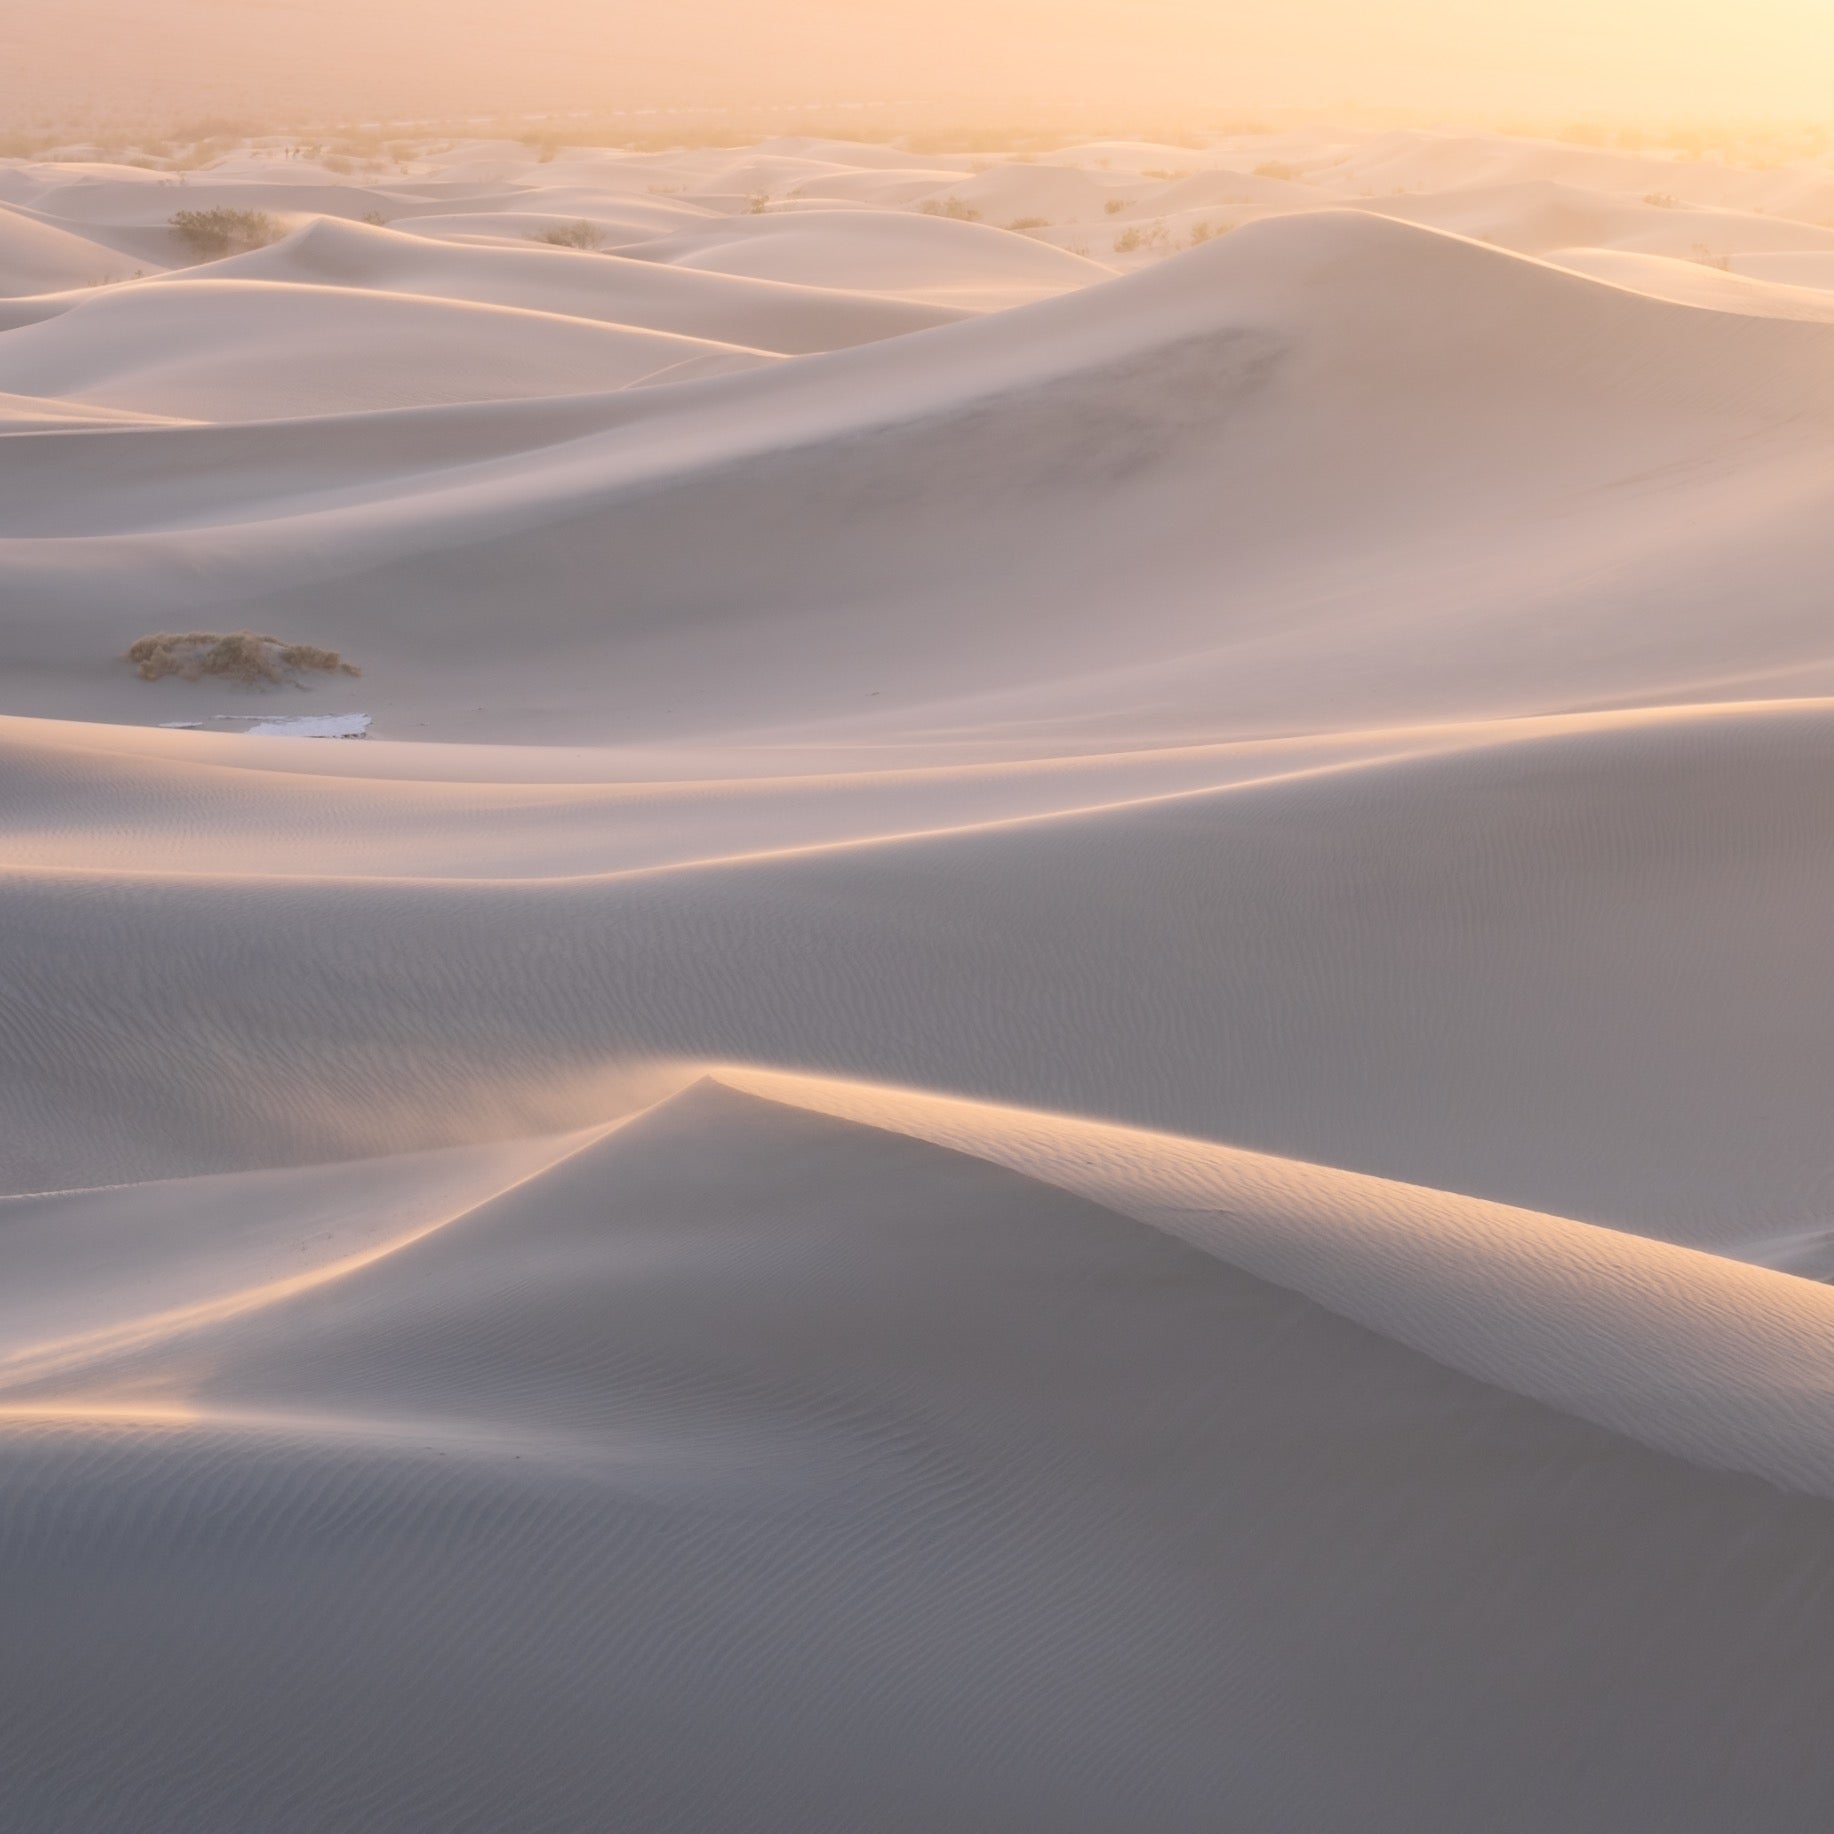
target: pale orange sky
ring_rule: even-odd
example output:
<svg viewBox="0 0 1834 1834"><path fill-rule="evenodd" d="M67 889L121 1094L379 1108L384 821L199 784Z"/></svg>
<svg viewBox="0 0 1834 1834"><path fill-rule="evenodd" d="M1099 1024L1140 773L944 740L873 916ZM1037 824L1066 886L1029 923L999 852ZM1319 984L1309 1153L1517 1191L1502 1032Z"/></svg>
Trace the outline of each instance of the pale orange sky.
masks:
<svg viewBox="0 0 1834 1834"><path fill-rule="evenodd" d="M119 107L174 102L226 108L300 104L380 111L610 107L659 102L966 102L987 108L1058 101L1205 107L1327 106L1348 99L1367 107L1730 119L1834 116L1834 0L640 0L8 0L0 9L0 102L16 120L33 97Z"/></svg>

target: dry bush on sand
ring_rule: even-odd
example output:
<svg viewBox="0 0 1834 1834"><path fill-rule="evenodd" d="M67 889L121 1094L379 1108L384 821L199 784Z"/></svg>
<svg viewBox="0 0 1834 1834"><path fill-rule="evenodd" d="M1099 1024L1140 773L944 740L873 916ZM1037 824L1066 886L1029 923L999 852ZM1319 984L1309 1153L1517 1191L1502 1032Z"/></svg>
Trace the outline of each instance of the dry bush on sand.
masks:
<svg viewBox="0 0 1834 1834"><path fill-rule="evenodd" d="M921 213L960 221L973 222L979 221L981 213L957 196L952 195L939 201L934 199L924 201L919 207Z"/></svg>
<svg viewBox="0 0 1834 1834"><path fill-rule="evenodd" d="M276 638L247 631L224 634L212 632L160 633L138 639L125 654L143 680L154 681L174 674L192 682L209 675L244 685L296 683L299 675L310 670L359 676L360 669L333 651L310 645L286 644Z"/></svg>
<svg viewBox="0 0 1834 1834"><path fill-rule="evenodd" d="M1169 232L1164 222L1156 222L1147 227L1131 226L1124 230L1113 243L1114 252L1125 255L1143 250L1159 249L1168 246Z"/></svg>
<svg viewBox="0 0 1834 1834"><path fill-rule="evenodd" d="M600 248L603 238L598 228L589 221L583 219L567 225L536 232L530 238L540 243L583 251L595 251Z"/></svg>
<svg viewBox="0 0 1834 1834"><path fill-rule="evenodd" d="M204 210L181 210L172 216L169 223L199 260L209 260L266 246L280 237L284 228L274 217L263 211L219 208Z"/></svg>

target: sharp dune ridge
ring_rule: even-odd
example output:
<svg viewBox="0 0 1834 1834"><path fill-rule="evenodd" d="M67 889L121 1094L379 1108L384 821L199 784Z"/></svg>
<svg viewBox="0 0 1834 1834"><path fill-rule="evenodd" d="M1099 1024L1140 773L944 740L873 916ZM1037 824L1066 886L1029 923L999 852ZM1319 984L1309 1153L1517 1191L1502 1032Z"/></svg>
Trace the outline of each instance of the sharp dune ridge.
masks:
<svg viewBox="0 0 1834 1834"><path fill-rule="evenodd" d="M902 598L948 592L991 638L973 690L1035 692L1023 619L1002 619L987 594L1053 596L1065 675L1136 673L1166 664L1116 652L1099 608L1152 561L1143 610L1170 643L1178 672L1199 682L1237 657L1191 655L1217 633L1209 553L1227 538L1242 640L1264 647L1271 613L1296 602L1331 627L1356 616L1362 578L1347 557L1373 544L1428 616L1487 551L1538 628L1545 603L1603 567L1625 576L1625 645L1649 644L1642 600L1675 592L1676 547L1711 543L1691 572L1744 567L1752 544L1790 545L1815 489L1816 375L1828 369L1820 326L1676 308L1411 228L1347 216L1276 220L1118 284L1034 307L815 359L796 373L671 387L650 406L616 395L530 446L531 407L493 423L512 437L506 450L466 449L444 422L384 434L427 456L392 478L378 468L388 444L364 439L363 480L300 485L313 445L356 444L355 428L235 429L216 466L206 449L148 476L121 442L68 441L20 460L12 504L14 564L65 630L93 625L98 590L157 622L193 599L205 550L214 594L259 592L278 620L309 601L354 653L360 614L372 645L390 640L362 604L420 591L448 553L505 594L539 569L544 623L576 648L606 553L650 598L618 659L648 705L683 691L652 621L691 613L710 641L747 642L734 623L765 627L683 545L707 518L762 548L782 541L795 502L823 536L786 554L765 589L789 623L778 656L845 618L842 647L897 662L898 678L953 713L970 687L948 643L887 657L901 630L920 633ZM1495 368L1472 329L1505 312L1533 312L1550 374L1535 386L1528 366L1448 393L1434 426L1411 379L1431 343L1408 329L1437 264L1446 288L1487 287L1441 327L1436 361ZM1372 436L1411 449L1408 502L1384 468L1350 463L1324 432L1342 384L1377 389ZM1249 307L1226 284L1276 230L1268 260L1324 319L1308 339L1280 323L1290 286ZM1258 705L1246 684L1230 688L1241 716L1269 718L1275 704L1340 720L1344 707L1307 705L1276 656ZM1124 527L1044 534L1064 501L1113 500ZM466 649L480 668L515 671L504 626L470 624ZM1528 500L1585 524L1552 553L1523 524ZM1269 482L1285 473L1334 540L1294 548L1290 523L1301 499ZM869 632L858 629L858 574L876 553L884 611ZM1386 322L1373 303L1389 285L1393 256L1412 274ZM1605 691L1650 691L1622 656ZM1578 503L1566 468L1577 445L1592 475ZM1664 665L1712 643L1705 633L1667 643ZM956 580L964 541L984 555L974 579ZM1722 648L1696 664L1705 679L1727 667ZM795 683L784 681L777 705L801 716ZM1542 329L1549 315L1571 315L1558 339ZM1723 472L1736 462L1747 486L1727 490ZM307 582L275 598L282 572ZM1789 619L1793 587L1768 615ZM271 485L265 451L285 455Z"/></svg>
<svg viewBox="0 0 1834 1834"><path fill-rule="evenodd" d="M1834 393L1834 180L1481 135L1302 130L1178 148L1105 141L1021 161L804 139L659 153L408 139L366 159L257 139L186 172L0 159L0 1571L0 1826L106 1834L975 1830L1822 1834L1834 1792L1822 1705L1834 1680L1834 988L1834 653L1827 640ZM362 670L288 685L136 678L127 652L152 631L268 631ZM244 211L241 251L203 260L178 211ZM367 738L251 737L293 714Z"/></svg>
<svg viewBox="0 0 1834 1834"><path fill-rule="evenodd" d="M1328 1813L1381 1762L1354 1742L1299 1763L1294 1714L1323 1685L1354 1590L1326 1580L1324 1622L1293 1610L1293 1537L1438 1606L1433 1631L1359 1623L1364 1655L1444 1715L1484 1672L1490 1635L1523 1636L1542 1605L1532 1569L1493 1595L1482 1626L1460 1618L1447 1538L1509 1536L1520 1557L1547 1538L1575 1553L1589 1612L1532 1641L1543 1709L1486 1738L1481 1763L1421 1764L1382 1790L1378 1826L1480 1811L1527 1829L1556 1799L1530 1783L1546 1738L1613 1758L1595 1800L1628 1810L1614 1779L1644 1758L1664 1813L1704 1829L1739 1802L1785 1813L1814 1733L1809 1715L1758 1721L1731 1766L1693 1757L1716 1693L1672 1680L1713 1660L1788 1662L1795 1683L1813 1688L1820 1658L1785 1613L1815 1575L1826 1507L1648 1451L1447 1370L1080 1198L917 1140L704 1086L441 1231L264 1312L210 1322L185 1402L70 1397L11 1402L3 1431L36 1499L13 1520L13 1557L103 1562L153 1618L200 1534L214 1554L166 1688L145 1687L133 1640L115 1669L114 1736L157 1812L230 1814L269 1765L296 1767L275 1825L302 1827L356 1813L480 1828L529 1813L563 1826L612 1792L661 1825L748 1826L759 1795L682 1748L683 1715L721 1750L731 1714L760 1719L775 1817L838 1827L826 1799L878 1800L889 1762L925 1817L950 1804L988 1828L1016 1801L1060 1800L1071 1826L1101 1827L1143 1799L1170 1825L1204 1826L1218 1791L1270 1815ZM421 1675L385 1749L347 1737L335 1675L400 1684L445 1604L494 1661ZM9 1700L9 1771L19 1803L57 1812L63 1751L42 1692ZM1197 1736L1220 1640L1253 1663L1264 1714L1248 1760ZM820 1712L858 1735L829 1757L782 1760L813 1736L800 1689L749 1690L741 1650L759 1638L814 1677ZM284 1679L249 1696L243 1601L281 1572L293 1574ZM1663 1714L1601 1729L1563 1704L1600 1666L1619 1687L1666 1682ZM1445 1530L1394 1534L1427 1470L1418 1439L1430 1421L1459 1473ZM559 1656L588 1682L557 1745L530 1717L534 1668ZM50 1573L17 1625L36 1668L70 1595ZM340 1731L336 1766L300 1765L279 1700ZM1171 1686L1138 1708L1094 1678L1129 1673L1145 1657ZM1651 1509L1672 1525L1633 1556L1654 1587L1627 1585L1631 1552L1612 1545ZM451 1722L508 1713L517 1739L453 1747ZM1278 1375L1279 1453L1266 1411L1230 1394L1245 1374ZM1098 1700L1117 1749L1085 1763L1074 1732ZM1283 1507L1310 1489L1355 1509L1322 1529ZM1736 1522L1742 1557L1672 1591ZM900 1714L896 1757L858 1743L885 1710ZM926 1683L933 1665L964 1657L941 1706ZM1406 1737L1407 1713L1377 1710L1379 1744ZM663 1302L696 1266L693 1319ZM614 1601L588 1579L609 1558L623 1577ZM1117 1369L1111 1331L1125 1317L1140 1331ZM207 1722L186 1701L234 1681ZM1499 1767L1524 1799L1494 1795ZM156 1379L130 1360L116 1382Z"/></svg>
<svg viewBox="0 0 1834 1834"><path fill-rule="evenodd" d="M0 843L0 874L101 875L158 881L190 879L563 886L789 860L832 852L963 837L1048 822L1143 812L1172 802L1254 792L1516 746L1646 734L1654 728L1829 715L1834 702L1802 700L1644 709L1025 761L1017 763L647 783L438 781L247 771L213 751L168 760L164 799L149 751L120 761L92 751L73 769L61 726L12 722L30 735L7 749L15 779L14 826ZM616 842L661 854L589 870L553 871L529 853L543 842L587 855L608 849L602 817L613 809L626 820ZM783 820L815 831L768 847L697 854L693 839L710 814L719 829ZM103 837L74 833L57 820L74 780L84 793L112 793L127 820ZM415 824L414 851L449 862L454 854L472 855L485 871L403 870L402 822ZM902 796L930 816L926 826L885 826L884 819ZM35 776L48 818L30 824ZM367 856L391 870L361 870ZM240 789L246 811L228 806ZM995 811L995 799L1023 806ZM442 842L434 823L454 830Z"/></svg>
<svg viewBox="0 0 1834 1834"><path fill-rule="evenodd" d="M1826 1286L1596 1227L1185 1138L901 1089L786 1074L744 1065L717 1065L689 1078L692 1092L554 1143L530 1166L531 1142L499 1147L487 1190L468 1190L459 1208L412 1215L399 1232L352 1250L321 1237L331 1256L287 1274L52 1339L0 1346L0 1417L25 1423L155 1403L81 1401L95 1379L106 1385L120 1366L142 1383L146 1352L166 1353L192 1339L354 1279L597 1152L621 1130L674 1107L748 1095L969 1153L1170 1231L1232 1264L1272 1279L1457 1368L1708 1465L1753 1471L1782 1486L1834 1498L1834 1463L1826 1454L1834 1392L1834 1294ZM56 1194L67 1208L128 1212L136 1186ZM365 1167L303 1168L290 1179L308 1204L327 1178L357 1179ZM444 1160L476 1152L424 1155L422 1176L439 1207ZM220 1279L220 1264L192 1251L196 1278ZM79 1395L65 1400L42 1385L76 1375ZM182 1264L188 1244L147 1257ZM164 1193L181 1210L189 1192ZM1702 1409L1707 1394L1728 1411Z"/></svg>

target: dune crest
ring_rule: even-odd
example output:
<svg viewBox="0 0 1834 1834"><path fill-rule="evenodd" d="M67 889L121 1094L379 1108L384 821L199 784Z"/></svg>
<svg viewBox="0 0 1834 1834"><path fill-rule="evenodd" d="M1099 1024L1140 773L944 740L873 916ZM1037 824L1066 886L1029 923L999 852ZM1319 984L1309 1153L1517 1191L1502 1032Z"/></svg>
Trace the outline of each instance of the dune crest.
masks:
<svg viewBox="0 0 1834 1834"><path fill-rule="evenodd" d="M1827 642L1834 337L1834 180L1493 135L1298 129L1175 146L1120 139L1012 156L803 138L647 152L471 139L0 161L0 1572L0 1827L94 1833L1215 1834L1823 1833L1834 1788L1823 1706L1834 1680L1834 980L1834 651Z"/></svg>

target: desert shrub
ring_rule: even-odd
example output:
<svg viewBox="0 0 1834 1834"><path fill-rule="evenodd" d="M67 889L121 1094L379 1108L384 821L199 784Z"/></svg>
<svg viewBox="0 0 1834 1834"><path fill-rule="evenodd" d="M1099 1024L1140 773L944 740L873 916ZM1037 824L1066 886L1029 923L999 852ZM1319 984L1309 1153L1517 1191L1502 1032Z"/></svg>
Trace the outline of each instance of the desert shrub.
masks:
<svg viewBox="0 0 1834 1834"><path fill-rule="evenodd" d="M1730 259L1729 255L1715 251L1711 246L1703 242L1693 243L1690 253L1690 258L1703 265L1723 271L1730 271Z"/></svg>
<svg viewBox="0 0 1834 1834"><path fill-rule="evenodd" d="M1126 207L1126 200L1121 198L1110 198L1104 201L1104 212L1109 215L1116 215Z"/></svg>
<svg viewBox="0 0 1834 1834"><path fill-rule="evenodd" d="M1188 246L1193 247L1200 246L1210 240L1229 233L1235 226L1231 223L1214 223L1203 219L1193 226L1190 232Z"/></svg>
<svg viewBox="0 0 1834 1834"><path fill-rule="evenodd" d="M756 215L768 213L771 201L768 193L758 192L749 195L747 199L747 213Z"/></svg>
<svg viewBox="0 0 1834 1834"><path fill-rule="evenodd" d="M953 195L943 200L930 199L923 202L920 207L921 213L956 220L972 222L980 220L981 213L958 197Z"/></svg>
<svg viewBox="0 0 1834 1834"><path fill-rule="evenodd" d="M603 240L600 230L590 222L582 219L573 223L532 233L530 239L543 244L586 251L598 250Z"/></svg>
<svg viewBox="0 0 1834 1834"><path fill-rule="evenodd" d="M302 672L315 671L360 675L359 667L343 660L339 653L312 645L286 644L279 639L245 630L228 634L211 632L159 633L138 639L125 654L142 680L155 681L174 674L192 682L209 675L245 685L293 683Z"/></svg>
<svg viewBox="0 0 1834 1834"><path fill-rule="evenodd" d="M366 225L375 226L386 226L387 221L379 211L371 210L364 214L360 220Z"/></svg>
<svg viewBox="0 0 1834 1834"><path fill-rule="evenodd" d="M199 260L209 260L262 247L278 239L284 231L279 221L264 211L219 207L206 210L182 210L171 216L170 226Z"/></svg>
<svg viewBox="0 0 1834 1834"><path fill-rule="evenodd" d="M1296 181L1300 176L1300 169L1288 161L1270 160L1257 165L1255 169L1255 176L1268 179L1287 181Z"/></svg>
<svg viewBox="0 0 1834 1834"><path fill-rule="evenodd" d="M1039 228L1048 227L1048 219L1036 216L1028 216L1012 220L1007 226L1010 231L1024 232Z"/></svg>
<svg viewBox="0 0 1834 1834"><path fill-rule="evenodd" d="M1127 254L1147 249L1161 248L1168 244L1168 232L1164 223L1160 222L1143 229L1139 225L1130 226L1117 237L1113 245L1114 253Z"/></svg>
<svg viewBox="0 0 1834 1834"><path fill-rule="evenodd" d="M1645 195L1642 200L1647 205L1665 209L1672 209L1676 207L1677 201L1674 195L1666 193L1651 193Z"/></svg>

